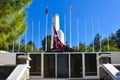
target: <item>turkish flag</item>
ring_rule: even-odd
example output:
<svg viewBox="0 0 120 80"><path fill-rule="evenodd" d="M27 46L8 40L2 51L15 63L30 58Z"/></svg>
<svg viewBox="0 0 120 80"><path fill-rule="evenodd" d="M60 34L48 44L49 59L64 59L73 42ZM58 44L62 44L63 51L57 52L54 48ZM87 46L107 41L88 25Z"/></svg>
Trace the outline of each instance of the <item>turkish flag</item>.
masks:
<svg viewBox="0 0 120 80"><path fill-rule="evenodd" d="M73 11L74 10L73 6L70 6L70 10Z"/></svg>
<svg viewBox="0 0 120 80"><path fill-rule="evenodd" d="M48 14L48 8L46 8L45 13L46 14Z"/></svg>

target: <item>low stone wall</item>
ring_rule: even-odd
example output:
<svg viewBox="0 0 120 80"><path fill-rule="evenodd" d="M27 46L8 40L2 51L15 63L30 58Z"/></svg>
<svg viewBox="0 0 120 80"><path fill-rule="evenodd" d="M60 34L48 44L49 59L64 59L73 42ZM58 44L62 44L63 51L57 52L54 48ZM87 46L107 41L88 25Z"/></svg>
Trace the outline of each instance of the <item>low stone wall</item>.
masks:
<svg viewBox="0 0 120 80"><path fill-rule="evenodd" d="M14 53L8 53L0 52L0 64L9 65L16 65L16 54Z"/></svg>
<svg viewBox="0 0 120 80"><path fill-rule="evenodd" d="M111 52L111 64L120 64L120 52Z"/></svg>

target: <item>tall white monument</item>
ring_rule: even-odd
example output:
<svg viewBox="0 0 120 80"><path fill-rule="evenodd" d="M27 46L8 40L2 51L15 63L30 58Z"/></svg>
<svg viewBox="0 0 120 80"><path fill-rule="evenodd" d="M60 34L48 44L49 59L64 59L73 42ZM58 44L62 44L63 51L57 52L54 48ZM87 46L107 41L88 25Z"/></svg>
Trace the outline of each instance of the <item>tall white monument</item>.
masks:
<svg viewBox="0 0 120 80"><path fill-rule="evenodd" d="M64 34L60 28L59 15L57 14L53 17L52 26L51 39L51 49L52 49L54 45L53 46L54 42L54 36L58 36L58 37L62 44L65 44L64 38ZM54 28L57 33L57 35L54 34Z"/></svg>

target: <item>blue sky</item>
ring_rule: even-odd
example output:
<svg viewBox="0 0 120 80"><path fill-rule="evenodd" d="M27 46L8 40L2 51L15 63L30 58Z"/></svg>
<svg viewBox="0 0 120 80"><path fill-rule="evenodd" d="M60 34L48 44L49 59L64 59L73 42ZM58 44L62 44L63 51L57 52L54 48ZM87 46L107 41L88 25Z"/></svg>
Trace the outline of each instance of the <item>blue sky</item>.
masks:
<svg viewBox="0 0 120 80"><path fill-rule="evenodd" d="M79 21L79 38L80 42L85 42L85 18L86 20L87 41L88 45L92 40L92 26L91 19L93 19L93 29L94 37L98 32L101 34L102 38L106 37L120 28L120 0L33 0L29 8L26 9L28 13L28 15L26 21L28 25L28 27L27 32L21 37L25 39L25 35L27 34L27 39L26 43L32 40L32 20L34 23L34 40L33 40L37 48L38 46L38 44L41 48L41 39L42 41L45 36L46 24L46 19L45 10L47 6L49 11L48 14L48 35L52 34L51 33L51 22L52 18L56 13L59 14L60 18L60 27L64 33L64 14L66 17L66 37L67 35L66 40L68 43L69 45L70 39L69 31L70 27L70 6L73 6L74 10L73 9L71 19L72 29L72 44L70 45L74 46L77 45L78 41L77 36L77 17ZM40 43L39 45L38 42L38 23L40 20ZM98 25L98 21L99 19L99 23Z"/></svg>

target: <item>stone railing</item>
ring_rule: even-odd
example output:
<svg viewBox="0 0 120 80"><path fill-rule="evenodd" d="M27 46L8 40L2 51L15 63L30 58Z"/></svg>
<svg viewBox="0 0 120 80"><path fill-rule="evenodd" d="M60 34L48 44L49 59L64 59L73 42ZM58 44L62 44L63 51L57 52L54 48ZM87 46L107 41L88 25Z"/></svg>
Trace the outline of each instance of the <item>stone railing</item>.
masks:
<svg viewBox="0 0 120 80"><path fill-rule="evenodd" d="M100 69L100 78L107 80L120 80L120 71L111 64L102 64L104 65L100 66L99 71Z"/></svg>
<svg viewBox="0 0 120 80"><path fill-rule="evenodd" d="M29 61L32 59L28 56L30 55L21 55L17 57L20 59L21 63L18 65L17 66L9 76L6 80L25 80L29 79L29 68L30 70Z"/></svg>
<svg viewBox="0 0 120 80"><path fill-rule="evenodd" d="M29 72L29 66L26 64L21 64L17 66L6 80L24 80L29 79L29 74L28 76Z"/></svg>

